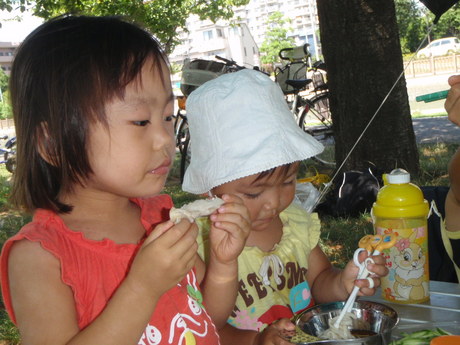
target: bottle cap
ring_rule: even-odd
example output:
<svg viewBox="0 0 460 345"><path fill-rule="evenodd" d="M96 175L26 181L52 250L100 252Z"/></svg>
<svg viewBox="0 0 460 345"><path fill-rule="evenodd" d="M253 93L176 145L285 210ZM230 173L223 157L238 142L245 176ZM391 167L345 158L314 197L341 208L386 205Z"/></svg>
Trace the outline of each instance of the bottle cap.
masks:
<svg viewBox="0 0 460 345"><path fill-rule="evenodd" d="M406 170L402 169L394 169L391 173L387 175L388 183L393 184L400 184L409 183L410 181L410 175Z"/></svg>
<svg viewBox="0 0 460 345"><path fill-rule="evenodd" d="M426 218L429 212L429 204L424 198L423 193L419 187L410 182L410 174L406 171L402 169L396 169L386 175L386 178L388 183L380 189L377 195L376 202L374 202L372 210L374 216L384 218L415 218L422 217Z"/></svg>

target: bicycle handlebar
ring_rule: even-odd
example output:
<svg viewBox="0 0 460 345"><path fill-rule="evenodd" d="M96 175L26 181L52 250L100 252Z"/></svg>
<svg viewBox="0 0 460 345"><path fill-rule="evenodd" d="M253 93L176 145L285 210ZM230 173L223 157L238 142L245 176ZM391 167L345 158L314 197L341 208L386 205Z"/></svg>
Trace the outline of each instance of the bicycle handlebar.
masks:
<svg viewBox="0 0 460 345"><path fill-rule="evenodd" d="M234 60L227 59L223 57L216 55L215 54L215 58L224 62L225 62L226 66L231 67L232 67L237 71L244 69L246 69L246 67L238 65ZM252 69L260 72L265 74L269 76L270 74L262 70L257 66L253 66L253 68Z"/></svg>
<svg viewBox="0 0 460 345"><path fill-rule="evenodd" d="M224 62L228 66L232 66L237 68L238 69L244 69L245 67L239 65L233 60L227 59L223 57L216 55L215 54L215 58Z"/></svg>

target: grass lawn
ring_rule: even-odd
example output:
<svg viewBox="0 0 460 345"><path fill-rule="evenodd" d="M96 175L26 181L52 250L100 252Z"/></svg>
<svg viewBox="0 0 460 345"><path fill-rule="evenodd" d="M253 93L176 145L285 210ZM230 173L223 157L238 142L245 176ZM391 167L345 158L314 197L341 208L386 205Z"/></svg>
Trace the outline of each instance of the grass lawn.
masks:
<svg viewBox="0 0 460 345"><path fill-rule="evenodd" d="M366 234L373 233L372 223L369 214L363 214L357 218L338 218L326 217L321 219L322 225L321 246L333 264L341 268L351 259L359 239ZM459 145L438 143L436 144L423 144L419 146L421 175L413 181L416 185L448 186L447 164ZM5 240L19 230L21 226L30 220L30 216L24 216L12 210L8 203L11 176L1 164L0 167L0 249ZM177 158L164 191L172 196L176 206L180 206L197 198L197 197L184 192L180 188L178 168ZM9 320L0 301L0 345L14 345L19 344L19 337L16 329ZM302 177L314 173L316 168L313 162L305 161L300 172Z"/></svg>

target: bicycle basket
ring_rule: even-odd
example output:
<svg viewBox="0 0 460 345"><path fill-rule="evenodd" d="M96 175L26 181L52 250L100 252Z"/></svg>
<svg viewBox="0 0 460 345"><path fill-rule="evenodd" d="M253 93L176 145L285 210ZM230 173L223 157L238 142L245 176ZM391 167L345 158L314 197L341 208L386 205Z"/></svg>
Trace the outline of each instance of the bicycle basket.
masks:
<svg viewBox="0 0 460 345"><path fill-rule="evenodd" d="M213 79L226 72L227 66L223 63L215 61L209 60L200 59L190 60L186 59L184 63L182 70L181 84L180 88L182 92L185 96L189 96L191 92L201 85L210 80Z"/></svg>
<svg viewBox="0 0 460 345"><path fill-rule="evenodd" d="M310 53L308 48L310 44L306 43L301 46L286 48L281 49L279 53L279 57L284 60L295 61L300 61L310 56Z"/></svg>
<svg viewBox="0 0 460 345"><path fill-rule="evenodd" d="M281 68L277 68L275 71L275 81L279 84L281 88L284 93L290 93L295 89L291 86L286 84L286 80L297 80L306 79L306 64L303 62L292 62Z"/></svg>

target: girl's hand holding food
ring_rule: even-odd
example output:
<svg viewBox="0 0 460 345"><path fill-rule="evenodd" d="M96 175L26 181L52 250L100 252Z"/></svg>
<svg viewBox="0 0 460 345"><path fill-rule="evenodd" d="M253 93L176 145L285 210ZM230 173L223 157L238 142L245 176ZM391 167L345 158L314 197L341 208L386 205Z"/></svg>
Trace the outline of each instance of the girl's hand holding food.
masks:
<svg viewBox="0 0 460 345"><path fill-rule="evenodd" d="M211 246L211 255L220 263L225 264L235 262L245 246L246 240L251 230L251 223L248 211L241 198L234 195L230 195L224 194L221 198L226 202L216 210L210 217L212 224L209 238Z"/></svg>
<svg viewBox="0 0 460 345"><path fill-rule="evenodd" d="M184 219L176 225L170 221L158 225L147 238L139 250L134 260L127 278L132 280L133 284L139 289L144 289L146 293L155 293L158 297L177 284L193 267L195 263L198 246L196 240L198 233L197 226Z"/></svg>

